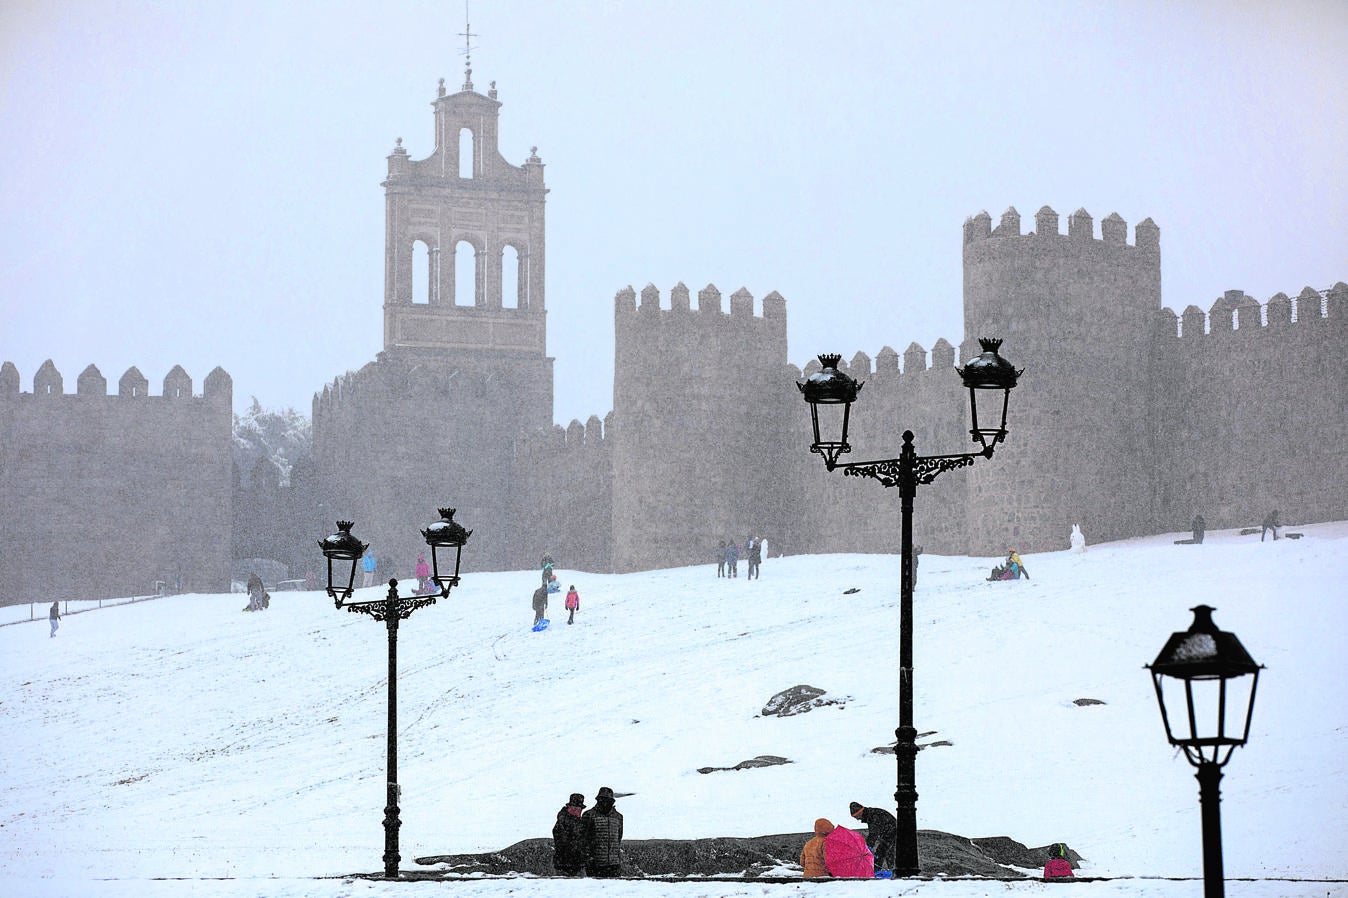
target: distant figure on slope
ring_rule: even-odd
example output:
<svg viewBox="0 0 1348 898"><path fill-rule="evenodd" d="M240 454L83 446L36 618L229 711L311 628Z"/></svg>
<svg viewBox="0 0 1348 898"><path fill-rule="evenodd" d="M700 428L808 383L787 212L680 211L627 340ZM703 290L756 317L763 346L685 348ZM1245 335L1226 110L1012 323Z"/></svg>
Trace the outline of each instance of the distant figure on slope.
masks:
<svg viewBox="0 0 1348 898"><path fill-rule="evenodd" d="M865 841L875 856L875 865L877 869L893 870L896 864L897 846L897 821L893 814L881 808L866 807L857 802L850 802L849 809L851 816L867 826Z"/></svg>
<svg viewBox="0 0 1348 898"><path fill-rule="evenodd" d="M1007 559L1003 564L993 568L991 574L987 579L991 581L1018 579L1022 576L1029 580L1028 573L1015 548L1010 548Z"/></svg>
<svg viewBox="0 0 1348 898"><path fill-rule="evenodd" d="M265 598L266 594L263 582L259 575L252 571L247 581L246 587L249 598L249 602L244 611L255 611L263 609L266 605Z"/></svg>
<svg viewBox="0 0 1348 898"><path fill-rule="evenodd" d="M610 878L619 876L621 872L621 846L623 835L623 816L615 807L616 798L613 789L607 787L601 787L596 797L596 805L582 814L582 825L586 855L586 871L589 876L599 878Z"/></svg>
<svg viewBox="0 0 1348 898"><path fill-rule="evenodd" d="M59 608L59 600L55 600L52 604L49 610L50 630L50 638L54 638L59 627L59 622L61 618L61 614Z"/></svg>
<svg viewBox="0 0 1348 898"><path fill-rule="evenodd" d="M542 585L534 591L532 598L532 605L534 612L534 625L537 625L543 618L547 610L548 598L548 590L546 585Z"/></svg>
<svg viewBox="0 0 1348 898"><path fill-rule="evenodd" d="M1200 513L1194 517L1192 524L1192 539L1194 544L1202 544L1204 539L1206 523L1204 518Z"/></svg>
<svg viewBox="0 0 1348 898"><path fill-rule="evenodd" d="M549 553L545 553L542 557L541 562L541 569L542 583L546 586L553 573L553 569L555 566L555 562L553 558Z"/></svg>
<svg viewBox="0 0 1348 898"><path fill-rule="evenodd" d="M751 537L748 547L748 566L747 579L758 579L760 575L759 570L762 558L761 553L761 543Z"/></svg>
<svg viewBox="0 0 1348 898"><path fill-rule="evenodd" d="M583 793L572 793L567 804L558 811L552 833L554 848L553 866L559 876L578 877L585 873L586 855L581 814L585 807Z"/></svg>
<svg viewBox="0 0 1348 898"><path fill-rule="evenodd" d="M737 567L739 556L739 547L732 541L728 543L726 553L727 576L733 578L737 577Z"/></svg>
<svg viewBox="0 0 1348 898"><path fill-rule="evenodd" d="M377 567L377 562L373 553L367 549L362 561L363 578L362 583L362 587L370 587L374 585L374 580Z"/></svg>
<svg viewBox="0 0 1348 898"><path fill-rule="evenodd" d="M1086 552L1086 543L1084 535L1080 529L1079 524L1073 524L1070 539L1070 551L1079 554Z"/></svg>
<svg viewBox="0 0 1348 898"><path fill-rule="evenodd" d="M825 860L825 837L835 828L831 821L825 818L818 818L814 824L813 830L815 835L805 843L799 858L803 878L821 878L829 875Z"/></svg>
<svg viewBox="0 0 1348 898"><path fill-rule="evenodd" d="M836 826L825 838L825 860L829 875L836 877L873 879L875 870L874 856L861 835L855 831L841 826Z"/></svg>
<svg viewBox="0 0 1348 898"><path fill-rule="evenodd" d="M726 541L721 540L717 552L717 578L726 577L727 549Z"/></svg>
<svg viewBox="0 0 1348 898"><path fill-rule="evenodd" d="M571 585L566 595L564 604L569 613L567 624L574 624L574 616L580 607L580 602L578 593L575 586Z"/></svg>
<svg viewBox="0 0 1348 898"><path fill-rule="evenodd" d="M431 585L430 568L423 555L418 555L417 563L414 569L414 574L418 582L417 595L426 595L433 591Z"/></svg>
<svg viewBox="0 0 1348 898"><path fill-rule="evenodd" d="M1050 848L1050 857L1046 863L1043 872L1043 879L1053 878L1073 877L1074 875L1072 867L1065 854L1066 846L1061 843L1054 843Z"/></svg>
<svg viewBox="0 0 1348 898"><path fill-rule="evenodd" d="M1279 519L1279 512L1275 509L1268 514L1262 522L1261 537L1261 542L1264 541L1265 534L1271 530L1273 534L1273 541L1278 540L1277 528L1281 526Z"/></svg>

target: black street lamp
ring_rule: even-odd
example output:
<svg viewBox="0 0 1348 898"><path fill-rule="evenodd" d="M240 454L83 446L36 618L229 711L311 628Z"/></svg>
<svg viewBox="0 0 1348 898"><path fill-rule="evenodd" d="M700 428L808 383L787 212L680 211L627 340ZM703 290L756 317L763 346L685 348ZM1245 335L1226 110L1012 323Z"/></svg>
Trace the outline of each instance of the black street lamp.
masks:
<svg viewBox="0 0 1348 898"><path fill-rule="evenodd" d="M460 582L459 569L462 548L472 533L453 521L454 508L440 508L441 519L429 525L422 533L431 549L434 581L440 590L429 595L399 596L397 589L398 580L390 578L386 596L381 599L351 603L356 566L368 545L351 535L352 521L337 521L338 532L317 542L328 563L328 593L338 609L368 614L376 621L385 621L388 633L387 792L383 824L385 831L384 869L386 878L396 879L399 874L400 791L397 766L397 634L399 621L408 618L416 610L448 597L450 590ZM438 552L442 548L455 550L452 574L440 574Z"/></svg>
<svg viewBox="0 0 1348 898"><path fill-rule="evenodd" d="M1220 819L1220 783L1223 768L1236 747L1244 745L1248 738L1259 674L1262 667L1253 660L1234 633L1219 630L1212 619L1213 607L1202 605L1192 608L1194 620L1187 631L1173 633L1153 663L1149 666L1169 744L1180 747L1197 771L1200 793L1205 898L1224 898L1224 881Z"/></svg>
<svg viewBox="0 0 1348 898"><path fill-rule="evenodd" d="M840 355L819 355L823 369L797 385L810 406L814 438L810 451L823 456L827 470L843 469L845 476L871 477L886 487L899 486L901 502L901 567L899 725L896 731L897 786L895 795L898 827L895 876L914 876L920 872L917 844L915 765L917 731L913 725L912 626L914 588L912 530L913 505L918 484L928 484L945 471L973 464L980 457L991 458L996 445L1005 439L1009 395L1021 373L998 354L1001 339L980 339L982 354L957 370L970 393L972 423L971 438L983 447L980 452L933 456L917 456L912 431L904 431L900 457L876 461L838 464L839 457L852 451L847 436L851 407L863 385L837 369Z"/></svg>

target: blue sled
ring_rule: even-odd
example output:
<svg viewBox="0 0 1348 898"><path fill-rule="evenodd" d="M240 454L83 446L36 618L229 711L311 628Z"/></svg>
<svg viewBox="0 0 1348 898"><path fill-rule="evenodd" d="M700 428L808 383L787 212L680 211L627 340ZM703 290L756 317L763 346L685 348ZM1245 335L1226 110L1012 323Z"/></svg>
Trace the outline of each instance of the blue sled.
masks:
<svg viewBox="0 0 1348 898"><path fill-rule="evenodd" d="M547 629L550 623L550 619L541 619L541 620L531 628L532 632L540 632Z"/></svg>

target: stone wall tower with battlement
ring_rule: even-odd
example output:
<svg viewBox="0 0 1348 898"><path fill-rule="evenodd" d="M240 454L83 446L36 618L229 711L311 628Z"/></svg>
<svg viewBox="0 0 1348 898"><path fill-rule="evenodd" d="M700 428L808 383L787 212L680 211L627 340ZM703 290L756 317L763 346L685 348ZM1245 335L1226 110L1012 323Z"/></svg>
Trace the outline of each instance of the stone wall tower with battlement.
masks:
<svg viewBox="0 0 1348 898"><path fill-rule="evenodd" d="M338 517L355 520L358 532L396 576L407 576L424 546L417 529L433 519L438 505L458 507L458 519L474 531L472 552L465 552L465 567L477 570L517 568L536 551L517 524L529 501L531 472L517 470L525 445L551 432L553 408L553 360L546 355L544 166L534 150L520 167L506 162L498 148L499 101L494 83L486 95L476 92L468 74L460 92L447 93L442 82L434 102L434 149L426 159L413 160L399 142L387 159L384 324L384 348L374 362L338 378L315 397L313 410L316 528L331 528Z"/></svg>
<svg viewBox="0 0 1348 898"><path fill-rule="evenodd" d="M781 412L796 391L788 375L785 298L774 291L761 298L761 315L754 315L754 297L742 288L729 297L729 313L724 310L721 292L712 284L698 292L696 307L682 282L670 290L668 308L661 308L660 290L649 284L639 295L629 286L615 296L614 430L608 436L612 460L612 570L622 572L713 561L713 549L721 538L742 543L750 533L777 539L783 523L795 514L796 487L782 476L796 445L786 437L793 420Z"/></svg>
<svg viewBox="0 0 1348 898"><path fill-rule="evenodd" d="M1010 435L992 463L975 466L969 475L968 552L994 555L1013 547L1029 552L1060 547L1074 522L1095 542L1146 533L1153 522L1151 485L1154 481L1149 402L1152 373L1152 338L1161 305L1159 229L1149 218L1136 225L1134 243L1126 242L1127 223L1115 213L1102 220L1098 238L1090 215L1083 209L1070 215L1066 234L1060 233L1058 214L1045 205L1035 216L1033 231L1022 233L1019 213L1008 208L995 229L986 211L965 221L963 243L965 335L961 358L974 357L979 336L1004 337L1006 356L1027 371L1011 400Z"/></svg>

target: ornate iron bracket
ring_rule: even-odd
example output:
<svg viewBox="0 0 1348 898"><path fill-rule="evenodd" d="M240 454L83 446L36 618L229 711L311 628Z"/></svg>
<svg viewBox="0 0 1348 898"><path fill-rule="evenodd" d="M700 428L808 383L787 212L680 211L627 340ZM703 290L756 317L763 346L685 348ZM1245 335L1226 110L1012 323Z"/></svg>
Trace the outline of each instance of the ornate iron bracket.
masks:
<svg viewBox="0 0 1348 898"><path fill-rule="evenodd" d="M990 457L990 452L923 457L917 455L912 460L912 467L909 473L914 484L930 484L942 472L973 465L978 458ZM869 477L878 481L886 487L902 486L905 473L905 461L902 457L877 461L852 463L838 466L844 470L844 476Z"/></svg>
<svg viewBox="0 0 1348 898"><path fill-rule="evenodd" d="M347 611L367 614L377 621L388 621L390 608L398 620L407 620L414 611L435 603L441 597L437 594L421 597L399 597L394 601L382 600L342 605Z"/></svg>

